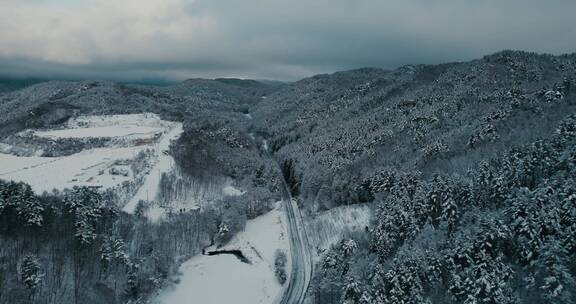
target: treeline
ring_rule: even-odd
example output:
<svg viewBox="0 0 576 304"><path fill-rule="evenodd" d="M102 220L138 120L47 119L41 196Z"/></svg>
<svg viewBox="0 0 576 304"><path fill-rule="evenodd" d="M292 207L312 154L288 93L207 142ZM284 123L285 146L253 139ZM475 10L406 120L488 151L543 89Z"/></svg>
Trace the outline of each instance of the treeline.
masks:
<svg viewBox="0 0 576 304"><path fill-rule="evenodd" d="M261 150L246 130L250 120L247 115L247 105L276 90L278 86L231 80L191 81L167 87L116 84L108 82L51 82L0 95L0 107L6 114L0 118L0 128L6 136L25 129L59 126L69 118L84 114L112 114L154 112L164 119L184 121L185 132L171 150L182 176L165 176L162 181L162 195L158 203L171 208L170 201L192 196L198 184L203 185L213 179L233 180L233 185L243 191L246 195L221 197L212 204L202 205L202 211L170 208L167 219L151 224L145 217L146 204L140 204L138 215L131 216L118 211L116 207L133 190L134 184L124 183L120 189L103 193L87 188L79 188L59 193L35 195L27 184L0 182L0 303L135 303L143 301L166 283L183 260L200 252L202 248L213 243L221 246L244 227L246 220L268 212L280 197L281 180L273 161L262 157ZM142 162L136 161L133 166L137 171ZM84 146L73 146L70 153Z"/></svg>
<svg viewBox="0 0 576 304"><path fill-rule="evenodd" d="M120 212L114 203L106 195L91 188L76 188L59 193L35 195L29 186L22 183L0 181L0 303L139 303L149 298L155 291L169 283L169 279L183 260L200 252L203 247L209 245L217 231L220 220L214 210L196 211L171 214L167 220L156 223L149 222L145 217L128 215Z"/></svg>
<svg viewBox="0 0 576 304"><path fill-rule="evenodd" d="M282 186L281 173L277 165L263 150L257 138L242 126L244 122L231 119L218 119L211 117L202 119L187 120L184 125L184 133L173 146L171 151L179 170L178 176L165 176L161 184L162 188L161 196L168 201L178 196L196 195L202 192L198 184L207 185L219 181L220 189L214 189L213 197L202 201L202 205L213 204L216 209L221 220L219 232L216 239L216 245L222 245L244 228L247 220L252 219L273 209L275 203L281 199L280 190ZM229 181L241 191L242 195L227 195L221 190Z"/></svg>
<svg viewBox="0 0 576 304"><path fill-rule="evenodd" d="M576 116L572 115L563 121L552 138L511 150L502 157L492 161L484 162L465 176L451 175L439 175L429 180L422 179L417 173L399 173L392 170L382 173L380 178L371 182L368 186L379 202L375 218L367 236L358 236L352 255L340 245L327 254L315 279L315 292L331 296L317 297L316 303L574 303L576 299L576 157Z"/></svg>
<svg viewBox="0 0 576 304"><path fill-rule="evenodd" d="M94 137L78 139L68 138L53 138L38 136L31 132L26 133L21 133L6 137L2 142L10 146L2 152L21 156L35 156L38 151L41 151L41 156L46 157L58 157L71 155L85 150L105 147L110 145L111 138L98 138Z"/></svg>

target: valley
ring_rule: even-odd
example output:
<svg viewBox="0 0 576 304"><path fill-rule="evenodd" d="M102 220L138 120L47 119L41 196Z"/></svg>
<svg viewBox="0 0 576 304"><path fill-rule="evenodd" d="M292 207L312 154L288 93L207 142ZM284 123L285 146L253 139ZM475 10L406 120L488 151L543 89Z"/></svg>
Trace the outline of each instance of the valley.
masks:
<svg viewBox="0 0 576 304"><path fill-rule="evenodd" d="M118 187L125 183L137 185L165 156L163 152L167 151L171 140L177 139L181 125L160 120L157 116L150 114L143 115L82 117L68 121L63 129L43 130L25 130L17 134L9 141L13 144L2 144L4 153L0 153L0 165L3 169L0 174L4 179L27 182L37 193L50 192L54 189L61 190L78 186L88 186L106 189ZM53 151L51 156L45 156L44 147L49 146L57 146L60 141L68 141L59 149L66 151L66 145L76 145L96 139L105 140L104 146L90 147L69 155L58 151ZM41 143L36 145L35 138ZM47 138L48 142L41 142ZM156 187L147 186L152 189ZM22 142L22 146L17 145Z"/></svg>
<svg viewBox="0 0 576 304"><path fill-rule="evenodd" d="M487 303L571 303L574 272L574 171L576 55L554 56L506 50L468 62L433 65L407 65L394 70L362 69L315 76L286 84L224 79L194 79L167 86L137 85L92 81L39 83L0 95L0 163L0 303L83 303L284 303L311 304L354 303L465 303L471 297ZM22 264L31 265L33 281L22 282Z"/></svg>

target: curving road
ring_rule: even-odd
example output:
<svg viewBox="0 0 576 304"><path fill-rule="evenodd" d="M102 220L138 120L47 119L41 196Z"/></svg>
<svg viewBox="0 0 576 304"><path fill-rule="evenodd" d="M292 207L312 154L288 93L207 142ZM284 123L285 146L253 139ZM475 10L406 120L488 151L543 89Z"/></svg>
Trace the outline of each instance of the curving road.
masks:
<svg viewBox="0 0 576 304"><path fill-rule="evenodd" d="M308 239L301 213L296 202L292 197L290 190L282 172L282 169L278 163L279 172L283 183L282 197L288 221L288 230L291 255L291 270L289 276L288 282L281 299L277 302L280 304L303 304L307 290L309 286L313 270L313 262ZM268 145L266 140L262 138L262 150L272 161L274 158L268 149Z"/></svg>
<svg viewBox="0 0 576 304"><path fill-rule="evenodd" d="M296 202L292 197L285 181L284 182L284 190L283 199L288 221L288 230L290 238L291 258L291 270L288 284L285 290L282 298L279 303L284 304L302 304L311 279L313 263L312 256L310 252L308 239L303 222L300 211Z"/></svg>

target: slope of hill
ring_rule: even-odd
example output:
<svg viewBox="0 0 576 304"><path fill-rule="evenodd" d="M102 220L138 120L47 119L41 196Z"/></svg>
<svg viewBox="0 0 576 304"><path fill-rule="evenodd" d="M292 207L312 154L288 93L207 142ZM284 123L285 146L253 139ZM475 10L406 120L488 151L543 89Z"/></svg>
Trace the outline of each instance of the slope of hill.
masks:
<svg viewBox="0 0 576 304"><path fill-rule="evenodd" d="M267 86L256 82L230 81L203 80L199 83L185 83L172 86L157 87L96 81L69 82L51 81L0 95L0 141L3 153L20 153L35 151L45 156L47 161L62 160L60 167L51 167L51 171L34 172L29 163L22 164L19 168L31 173L26 177L35 181L47 176L56 176L47 183L41 183L40 188L4 180L29 180L15 175L3 175L0 180L0 303L103 303L137 302L148 298L167 284L177 272L180 264L210 244L223 245L245 226L246 221L271 210L278 199L279 174L276 164L261 157L259 143L254 143L242 126L250 121L246 111L248 104L259 101ZM166 121L176 121L184 130L177 141L165 145L156 143L157 132L130 137L129 144L138 145L133 149L152 150L171 167L165 172L131 152L125 155L120 154L127 131L112 127L115 117L127 124L143 123L143 119L129 120L139 115L119 115L153 112ZM137 192L127 209L132 215L121 211L127 195L135 190L128 182L140 170L145 171L140 184L154 187ZM81 161L67 166L65 161L78 158L88 152L82 150L110 146L111 152L89 163ZM130 188L126 193L100 188L99 180L107 176L122 184L117 188ZM22 283L21 264L31 265L30 275L38 265L37 282ZM53 192L48 187L65 188L84 183L89 178L89 187L76 188ZM91 126L87 117L102 118L103 125ZM24 160L16 155L5 155L7 162L13 159ZM16 135L25 130L32 135L24 138ZM128 166L125 158L139 159ZM96 168L110 165L114 168L104 170ZM32 190L49 190L44 195ZM65 271L68 267L75 267L73 272ZM173 169L172 156L176 164Z"/></svg>
<svg viewBox="0 0 576 304"><path fill-rule="evenodd" d="M480 160L491 158L516 145L531 142L550 133L562 118L575 111L576 103L575 77L576 67L576 55L552 56L521 52L506 51L465 63L455 63L432 66L406 66L393 71L366 69L317 76L302 80L277 92L253 107L252 113L255 118L255 130L268 138L271 149L284 166L285 175L289 178L295 193L300 193L301 198L316 200L320 206L329 208L335 205L366 201L370 195L361 190L363 181L371 178L383 169L390 167L402 170L419 170L426 176L443 172L464 173Z"/></svg>
<svg viewBox="0 0 576 304"><path fill-rule="evenodd" d="M267 84L253 80L223 79L210 80L200 79L195 79L168 86L150 86L131 84L123 84L104 81L80 81L76 82L62 81L52 81L28 86L19 90L8 92L0 96L0 109L4 114L0 120L0 127L9 131L18 130L24 127L18 121L23 120L27 121L27 127L41 127L54 123L61 122L63 117L70 117L73 113L92 114L129 113L154 112L161 115L179 119L203 117L222 111L229 117L231 112L245 113L248 105L258 102L263 97L281 88L282 84Z"/></svg>
<svg viewBox="0 0 576 304"><path fill-rule="evenodd" d="M390 71L370 68L316 76L286 85L234 79L190 80L171 86L159 87L96 81L42 83L0 95L0 140L5 141L15 133L32 128L41 135L81 115L123 114L153 112L165 120L183 122L183 134L169 149L179 170L160 176L159 197L166 201L193 197L188 192L210 187L233 187L235 195L225 195L202 210L181 210L154 224L142 217L142 204L131 216L110 205L109 198L91 189L82 188L37 196L24 184L0 182L0 282L8 291L0 294L0 303L82 299L87 303L144 302L167 283L183 261L210 244L224 245L245 227L245 221L269 211L280 197L284 177L303 211L305 223L328 229L331 235L311 235L317 263L307 297L308 303L574 303L576 231L574 172L576 124L576 54L557 56L511 51L505 51L466 63L406 66ZM339 216L335 206L363 203L361 219L349 221L351 226L332 224Z"/></svg>

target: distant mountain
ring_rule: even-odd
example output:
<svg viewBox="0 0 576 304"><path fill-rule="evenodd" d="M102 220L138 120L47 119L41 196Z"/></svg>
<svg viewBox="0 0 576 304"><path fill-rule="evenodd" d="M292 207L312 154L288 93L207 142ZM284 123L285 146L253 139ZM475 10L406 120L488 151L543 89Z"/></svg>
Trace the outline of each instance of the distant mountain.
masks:
<svg viewBox="0 0 576 304"><path fill-rule="evenodd" d="M173 89L182 94L188 94L201 89L210 90L216 94L223 94L233 96L241 102L246 103L252 103L260 101L260 98L264 97L276 91L284 86L284 83L272 82L264 82L253 80L230 78L219 78L214 80L198 79L189 79L178 85L173 86Z"/></svg>
<svg viewBox="0 0 576 304"><path fill-rule="evenodd" d="M5 135L15 131L33 127L43 127L57 122L73 113L65 109L74 108L76 114L98 114L156 112L168 118L180 120L217 115L230 116L230 113L242 114L247 111L248 106L260 101L262 97L272 93L280 88L278 84L270 85L251 80L225 79L210 80L202 79L194 79L167 86L159 86L117 83L105 81L52 81L35 84L31 82L9 82L11 90L0 96L0 111L5 114L0 118L0 130L3 130ZM51 113L58 113L56 120L50 117ZM20 90L16 90L16 85L20 85Z"/></svg>
<svg viewBox="0 0 576 304"><path fill-rule="evenodd" d="M28 86L47 81L47 80L31 78L22 79L2 78L0 76L0 94L3 93L18 90Z"/></svg>

